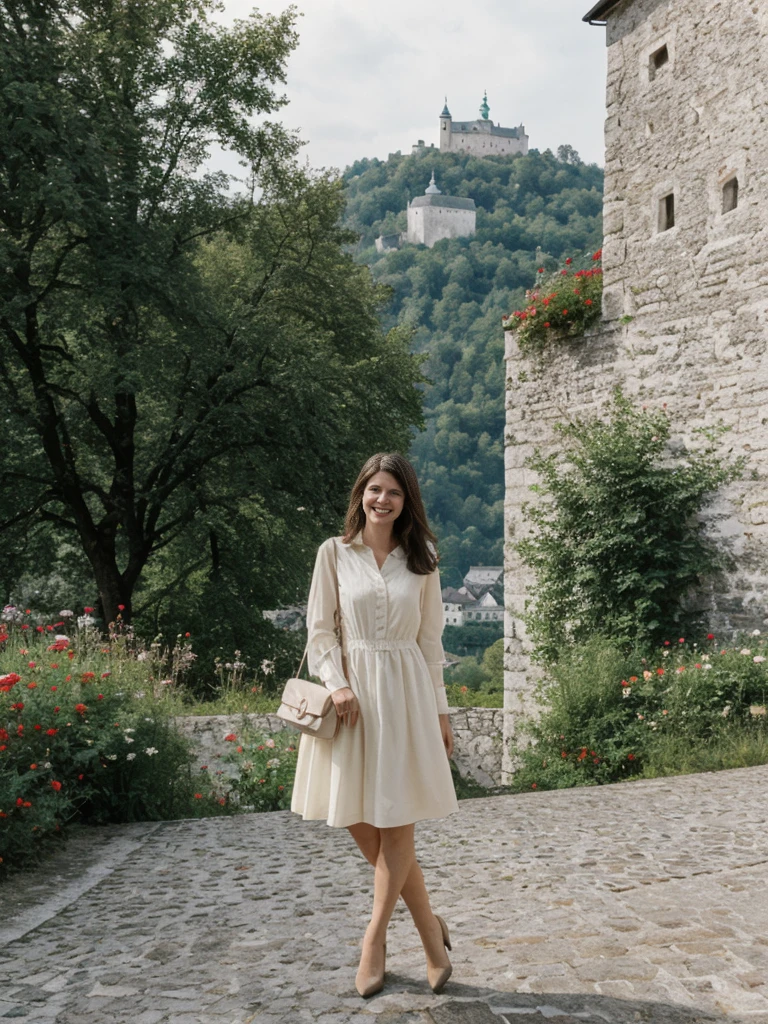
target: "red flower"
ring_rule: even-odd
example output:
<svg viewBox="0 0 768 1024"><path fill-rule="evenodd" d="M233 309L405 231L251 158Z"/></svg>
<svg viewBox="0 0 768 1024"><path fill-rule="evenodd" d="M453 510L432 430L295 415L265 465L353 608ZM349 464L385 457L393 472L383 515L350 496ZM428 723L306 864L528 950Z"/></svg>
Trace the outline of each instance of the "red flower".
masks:
<svg viewBox="0 0 768 1024"><path fill-rule="evenodd" d="M538 269L538 273L543 274L544 272L544 268L542 267Z"/></svg>
<svg viewBox="0 0 768 1024"><path fill-rule="evenodd" d="M550 326L550 322L545 322L543 326L546 328L549 328Z"/></svg>
<svg viewBox="0 0 768 1024"><path fill-rule="evenodd" d="M57 706L53 708L54 712L58 712L60 711L60 707L58 706Z"/></svg>
<svg viewBox="0 0 768 1024"><path fill-rule="evenodd" d="M45 627L37 625L39 626L35 627L37 632L41 633L44 632L44 628Z"/></svg>
<svg viewBox="0 0 768 1024"><path fill-rule="evenodd" d="M630 685L628 681L626 680L622 680L621 682L621 686L623 687L627 687Z"/></svg>
<svg viewBox="0 0 768 1024"><path fill-rule="evenodd" d="M38 683L34 682L30 682L27 686L28 689L33 689L37 688Z"/></svg>
<svg viewBox="0 0 768 1024"><path fill-rule="evenodd" d="M592 305L592 300L590 299L586 299L585 301L585 305Z"/></svg>
<svg viewBox="0 0 768 1024"><path fill-rule="evenodd" d="M601 258L602 254L602 249L599 249L594 253L592 257L593 261L599 260Z"/></svg>
<svg viewBox="0 0 768 1024"><path fill-rule="evenodd" d="M195 793L194 796L195 799L202 799L202 794L200 793Z"/></svg>
<svg viewBox="0 0 768 1024"><path fill-rule="evenodd" d="M635 759L635 755L631 753L627 755L627 759L630 761L632 761Z"/></svg>
<svg viewBox="0 0 768 1024"><path fill-rule="evenodd" d="M57 691L57 686L55 685L50 687L51 692L53 692Z"/></svg>
<svg viewBox="0 0 768 1024"><path fill-rule="evenodd" d="M666 640L664 642L664 646L670 646L670 641Z"/></svg>
<svg viewBox="0 0 768 1024"><path fill-rule="evenodd" d="M65 678L65 682L70 682L71 680L71 675L67 675Z"/></svg>
<svg viewBox="0 0 768 1024"><path fill-rule="evenodd" d="M710 633L708 634L707 635L707 640L714 640L715 638L714 634Z"/></svg>
<svg viewBox="0 0 768 1024"><path fill-rule="evenodd" d="M98 694L97 696L97 700L101 700L104 699L104 695L102 694Z"/></svg>
<svg viewBox="0 0 768 1024"><path fill-rule="evenodd" d="M46 730L46 735L50 736L54 736L57 734L58 730L55 728L48 728L50 729Z"/></svg>
<svg viewBox="0 0 768 1024"><path fill-rule="evenodd" d="M243 752L243 748L242 746L238 746L236 749L236 750L238 753L242 753Z"/></svg>
<svg viewBox="0 0 768 1024"><path fill-rule="evenodd" d="M657 675L662 676L664 675L664 669L658 667L656 671Z"/></svg>
<svg viewBox="0 0 768 1024"><path fill-rule="evenodd" d="M69 650L68 655L69 660L73 660L75 656L75 652L73 650Z"/></svg>
<svg viewBox="0 0 768 1024"><path fill-rule="evenodd" d="M118 611L122 612L125 608L125 605L123 604L118 604Z"/></svg>
<svg viewBox="0 0 768 1024"><path fill-rule="evenodd" d="M230 742L234 742L238 739L235 733L231 733L224 737L225 742L226 741Z"/></svg>
<svg viewBox="0 0 768 1024"><path fill-rule="evenodd" d="M51 787L57 792L61 791L62 786L62 782L55 780L51 780Z"/></svg>
<svg viewBox="0 0 768 1024"><path fill-rule="evenodd" d="M22 711L24 708L24 702L17 702L10 705L12 711L13 710Z"/></svg>
<svg viewBox="0 0 768 1024"><path fill-rule="evenodd" d="M23 800L20 796L16 801L16 806L20 808L23 804Z"/></svg>
<svg viewBox="0 0 768 1024"><path fill-rule="evenodd" d="M36 731L40 731L42 730L42 726L39 724L35 724L34 726L34 730Z"/></svg>
<svg viewBox="0 0 768 1024"><path fill-rule="evenodd" d="M223 806L226 802L226 798L222 797L218 799L218 803Z"/></svg>
<svg viewBox="0 0 768 1024"><path fill-rule="evenodd" d="M567 315L568 311L567 309L563 309L562 311L562 315Z"/></svg>
<svg viewBox="0 0 768 1024"><path fill-rule="evenodd" d="M32 805L30 801L23 801L22 807L26 808L30 808Z"/></svg>
<svg viewBox="0 0 768 1024"><path fill-rule="evenodd" d="M79 703L75 705L74 709L78 714L84 715L87 710L87 706L83 703Z"/></svg>
<svg viewBox="0 0 768 1024"><path fill-rule="evenodd" d="M533 789L537 789L537 784L535 783L533 783L531 788Z"/></svg>
<svg viewBox="0 0 768 1024"><path fill-rule="evenodd" d="M185 638L190 638L191 635L190 632L185 632Z"/></svg>
<svg viewBox="0 0 768 1024"><path fill-rule="evenodd" d="M28 667L31 669L33 669L36 667L36 663L32 661L28 663Z"/></svg>
<svg viewBox="0 0 768 1024"><path fill-rule="evenodd" d="M91 671L81 673L81 682L85 683L95 678L95 673Z"/></svg>
<svg viewBox="0 0 768 1024"><path fill-rule="evenodd" d="M567 270L561 270L561 275L565 276L569 273L568 272Z"/></svg>
<svg viewBox="0 0 768 1024"><path fill-rule="evenodd" d="M84 779L84 775L83 774L79 774L78 776L78 780L81 781Z"/></svg>
<svg viewBox="0 0 768 1024"><path fill-rule="evenodd" d="M35 763L33 763L29 765L30 770L34 770L37 769L37 764Z"/></svg>
<svg viewBox="0 0 768 1024"><path fill-rule="evenodd" d="M685 642L685 640L684 638L680 638L678 642L681 644Z"/></svg>
<svg viewBox="0 0 768 1024"><path fill-rule="evenodd" d="M85 614L89 614L93 612L94 611L94 607L85 606L84 608L84 612Z"/></svg>
<svg viewBox="0 0 768 1024"><path fill-rule="evenodd" d="M572 257L571 259L570 257L565 260L566 265L570 265L572 262Z"/></svg>

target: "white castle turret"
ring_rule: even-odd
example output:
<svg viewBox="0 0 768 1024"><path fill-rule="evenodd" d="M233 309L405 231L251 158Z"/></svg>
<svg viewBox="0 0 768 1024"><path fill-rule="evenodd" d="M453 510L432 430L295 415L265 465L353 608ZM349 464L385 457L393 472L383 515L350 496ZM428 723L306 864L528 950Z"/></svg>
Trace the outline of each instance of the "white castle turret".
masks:
<svg viewBox="0 0 768 1024"><path fill-rule="evenodd" d="M480 109L480 118L470 121L455 122L447 106L447 98L439 119L439 148L441 152L468 152L478 156L504 155L518 153L527 155L529 138L522 124L514 128L503 128L499 123L495 125L489 117L490 108L485 94ZM411 148L414 154L420 153L427 149L422 139Z"/></svg>
<svg viewBox="0 0 768 1024"><path fill-rule="evenodd" d="M437 186L433 170L430 182L423 196L417 196L408 204L406 241L415 244L423 244L431 248L440 239L473 236L476 228L476 207L473 199L443 195Z"/></svg>

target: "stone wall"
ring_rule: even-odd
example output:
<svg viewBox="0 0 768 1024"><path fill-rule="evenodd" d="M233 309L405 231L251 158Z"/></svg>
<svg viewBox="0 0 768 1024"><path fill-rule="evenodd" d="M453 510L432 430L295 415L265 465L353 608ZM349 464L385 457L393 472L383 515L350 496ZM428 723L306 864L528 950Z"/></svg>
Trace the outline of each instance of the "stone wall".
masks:
<svg viewBox="0 0 768 1024"><path fill-rule="evenodd" d="M667 406L675 442L695 443L694 429L722 421L732 428L721 440L722 456L745 454L749 460L745 478L725 488L710 508L711 529L728 543L739 564L723 591L708 595L711 625L722 635L741 629L764 628L768 621L768 157L768 8L742 0L724 4L691 0L625 0L607 13L608 59L604 217L604 322L601 329L579 341L550 347L544 359L530 360L520 353L512 333L506 338L507 380L505 551L506 654L505 735L510 739L520 714L532 711L531 695L538 673L531 667L521 614L534 584L510 546L526 530L521 505L535 498L529 488L535 477L523 464L537 446L546 452L555 445L554 423L579 415L599 413L617 383L640 405ZM723 186L738 178L738 207L724 213ZM666 230L660 211L667 195L674 195L674 226ZM513 766L505 760L502 782Z"/></svg>
<svg viewBox="0 0 768 1024"><path fill-rule="evenodd" d="M472 778L482 785L490 787L500 784L502 759L503 709L485 708L451 708L450 712L454 741L454 760L462 776ZM217 756L230 746L223 738L229 734L242 732L245 719L249 728L274 733L290 727L276 715L235 715L231 716L189 716L177 718L176 723L181 732L192 739L196 750L198 765L207 765L211 771L221 768L231 772L231 766L219 764ZM298 742L300 734L291 729Z"/></svg>

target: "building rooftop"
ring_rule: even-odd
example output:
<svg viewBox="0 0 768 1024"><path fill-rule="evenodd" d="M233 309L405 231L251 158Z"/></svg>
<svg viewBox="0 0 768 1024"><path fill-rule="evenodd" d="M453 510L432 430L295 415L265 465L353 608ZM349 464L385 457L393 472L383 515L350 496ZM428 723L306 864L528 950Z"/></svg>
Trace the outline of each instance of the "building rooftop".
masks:
<svg viewBox="0 0 768 1024"><path fill-rule="evenodd" d="M450 196L439 194L426 194L424 195L415 197L410 204L411 207L428 207L426 206L471 210L475 210L476 206L474 200L467 198Z"/></svg>
<svg viewBox="0 0 768 1024"><path fill-rule="evenodd" d="M588 13L584 16L582 20L588 23L604 23L603 20L608 13L622 1L620 0L601 0L592 7Z"/></svg>

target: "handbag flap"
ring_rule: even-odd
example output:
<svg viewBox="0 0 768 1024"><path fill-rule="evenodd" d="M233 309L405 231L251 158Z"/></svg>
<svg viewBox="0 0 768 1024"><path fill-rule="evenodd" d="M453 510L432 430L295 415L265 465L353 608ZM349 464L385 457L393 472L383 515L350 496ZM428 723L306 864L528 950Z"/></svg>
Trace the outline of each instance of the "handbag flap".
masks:
<svg viewBox="0 0 768 1024"><path fill-rule="evenodd" d="M282 702L298 711L304 710L305 714L320 717L327 713L329 707L333 702L330 692L325 687L300 678L292 678L286 682L282 697Z"/></svg>

